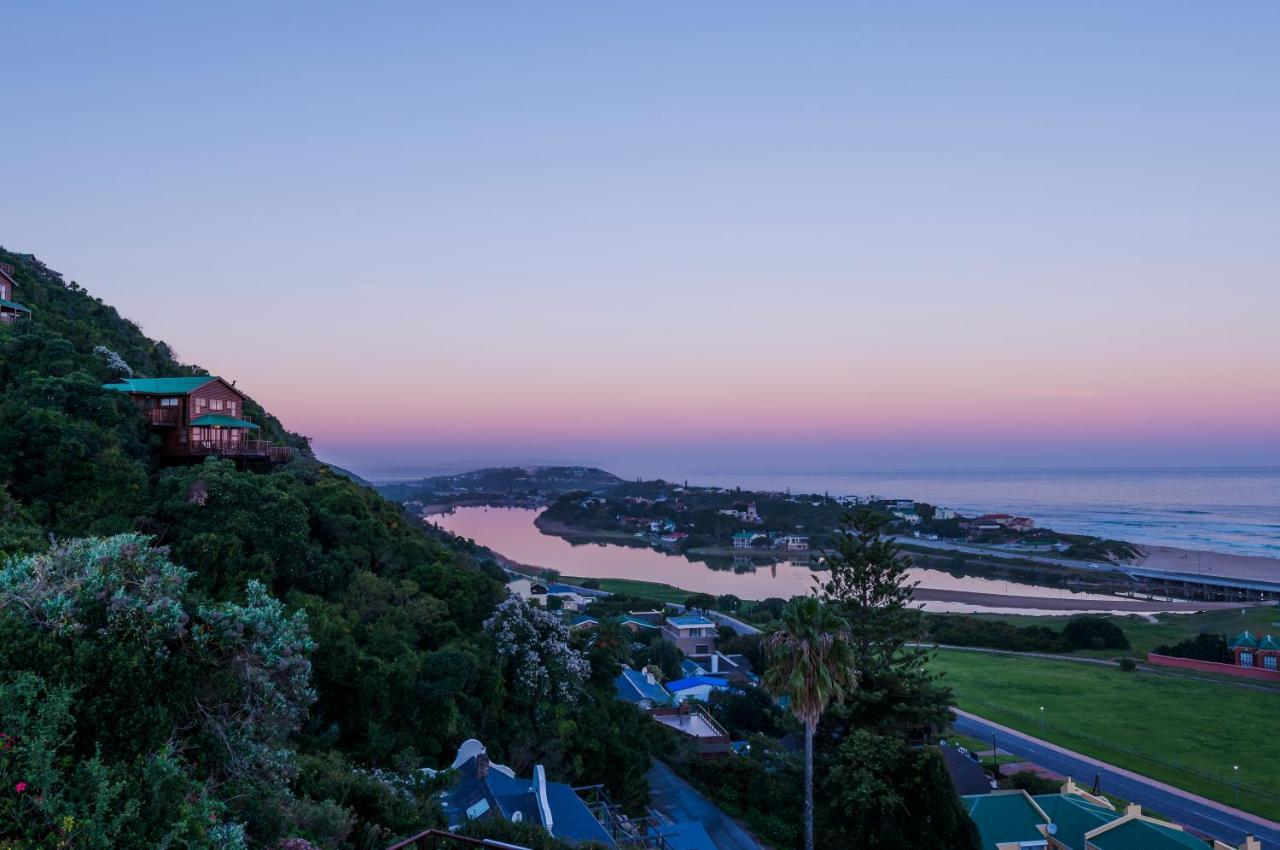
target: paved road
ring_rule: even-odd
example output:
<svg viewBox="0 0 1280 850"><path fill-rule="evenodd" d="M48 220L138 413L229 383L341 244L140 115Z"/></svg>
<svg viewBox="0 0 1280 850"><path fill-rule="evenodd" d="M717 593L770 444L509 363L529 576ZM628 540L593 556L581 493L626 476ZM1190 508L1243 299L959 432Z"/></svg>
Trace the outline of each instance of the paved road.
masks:
<svg viewBox="0 0 1280 850"><path fill-rule="evenodd" d="M988 743L996 732L999 749L1066 776L1070 776L1086 787L1092 785L1095 774L1101 772L1101 787L1103 791L1140 804L1191 829L1218 838L1236 847L1248 833L1261 839L1264 850L1280 850L1280 824L1240 811L1024 734L956 709L955 728L960 732Z"/></svg>
<svg viewBox="0 0 1280 850"><path fill-rule="evenodd" d="M719 850L763 850L762 846L756 841L737 823L676 774L664 763L656 760L647 775L652 795L652 807L675 822L696 821L701 823Z"/></svg>

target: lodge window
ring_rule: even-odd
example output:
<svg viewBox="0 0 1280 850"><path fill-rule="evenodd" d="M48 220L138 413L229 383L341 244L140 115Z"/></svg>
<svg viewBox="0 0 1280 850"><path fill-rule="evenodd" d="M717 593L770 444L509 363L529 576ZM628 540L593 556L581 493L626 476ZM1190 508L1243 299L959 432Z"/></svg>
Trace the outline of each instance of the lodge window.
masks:
<svg viewBox="0 0 1280 850"><path fill-rule="evenodd" d="M226 409L227 413L233 416L237 415L236 405L236 401L226 401Z"/></svg>
<svg viewBox="0 0 1280 850"><path fill-rule="evenodd" d="M180 400L175 397L166 397L160 399L160 407L175 407L179 406Z"/></svg>
<svg viewBox="0 0 1280 850"><path fill-rule="evenodd" d="M223 400L219 399L211 399L210 402L210 410L222 410L224 405Z"/></svg>
<svg viewBox="0 0 1280 850"><path fill-rule="evenodd" d="M1240 654L1240 666L1245 667L1254 667L1254 658L1253 653L1245 652Z"/></svg>
<svg viewBox="0 0 1280 850"><path fill-rule="evenodd" d="M1278 662L1277 656L1271 655L1263 658L1263 668L1270 670L1277 670Z"/></svg>

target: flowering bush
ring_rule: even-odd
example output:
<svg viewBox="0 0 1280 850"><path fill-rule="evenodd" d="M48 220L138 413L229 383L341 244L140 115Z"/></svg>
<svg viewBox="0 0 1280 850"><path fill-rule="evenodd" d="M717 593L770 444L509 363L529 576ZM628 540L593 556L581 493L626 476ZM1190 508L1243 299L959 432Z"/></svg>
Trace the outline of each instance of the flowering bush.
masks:
<svg viewBox="0 0 1280 850"><path fill-rule="evenodd" d="M126 379L132 378L134 374L133 370L121 355L102 345L94 346L93 352L105 360L108 371L119 378Z"/></svg>
<svg viewBox="0 0 1280 850"><path fill-rule="evenodd" d="M569 630L555 614L529 605L521 596L513 595L496 606L493 615L484 622L485 631L494 639L498 656L502 661L507 682L516 696L530 704L549 699L569 703L574 702L590 672L590 664L581 653L571 647Z"/></svg>

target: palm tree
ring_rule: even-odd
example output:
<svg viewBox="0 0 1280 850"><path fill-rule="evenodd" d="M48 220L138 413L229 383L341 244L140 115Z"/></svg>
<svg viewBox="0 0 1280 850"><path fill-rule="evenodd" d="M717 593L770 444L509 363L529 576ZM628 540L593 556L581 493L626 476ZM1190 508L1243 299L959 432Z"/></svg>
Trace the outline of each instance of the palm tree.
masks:
<svg viewBox="0 0 1280 850"><path fill-rule="evenodd" d="M805 727L805 798L804 809L806 850L814 849L813 743L815 731L822 715L831 704L841 702L857 683L853 648L849 638L849 624L830 607L813 597L797 597L783 609L780 628L767 636L766 642L769 664L764 676L764 685L776 697L788 697L790 710Z"/></svg>
<svg viewBox="0 0 1280 850"><path fill-rule="evenodd" d="M593 645L607 656L611 660L622 662L630 658L632 643L632 635L629 629L617 618L601 619L594 631Z"/></svg>

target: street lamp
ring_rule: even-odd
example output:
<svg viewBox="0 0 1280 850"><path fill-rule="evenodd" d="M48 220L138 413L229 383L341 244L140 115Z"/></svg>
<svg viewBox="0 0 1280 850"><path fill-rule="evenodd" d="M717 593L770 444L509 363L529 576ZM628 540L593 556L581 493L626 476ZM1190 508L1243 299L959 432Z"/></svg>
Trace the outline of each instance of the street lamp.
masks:
<svg viewBox="0 0 1280 850"><path fill-rule="evenodd" d="M1240 804L1240 798L1238 774L1239 766L1237 765L1233 765L1233 781L1235 796L1235 803L1238 808Z"/></svg>
<svg viewBox="0 0 1280 850"><path fill-rule="evenodd" d="M1045 708L1042 704L1040 707L1040 716L1041 738L1043 739L1045 736L1045 716L1044 714Z"/></svg>

